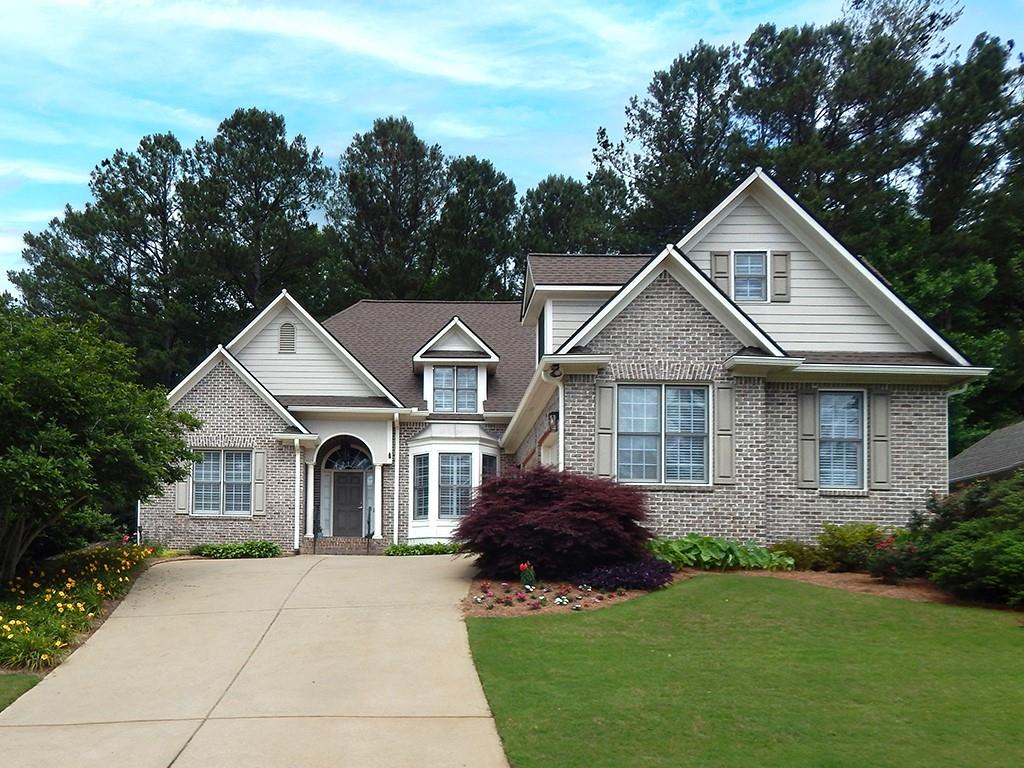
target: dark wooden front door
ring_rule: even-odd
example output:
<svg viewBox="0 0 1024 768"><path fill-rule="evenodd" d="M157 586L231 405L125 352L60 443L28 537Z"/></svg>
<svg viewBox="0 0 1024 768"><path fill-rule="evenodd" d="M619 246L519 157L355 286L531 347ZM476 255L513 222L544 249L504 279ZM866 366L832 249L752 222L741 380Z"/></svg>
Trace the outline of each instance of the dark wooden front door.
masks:
<svg viewBox="0 0 1024 768"><path fill-rule="evenodd" d="M362 523L363 497L363 474L359 472L335 472L334 476L333 495L333 536L358 537L363 536Z"/></svg>

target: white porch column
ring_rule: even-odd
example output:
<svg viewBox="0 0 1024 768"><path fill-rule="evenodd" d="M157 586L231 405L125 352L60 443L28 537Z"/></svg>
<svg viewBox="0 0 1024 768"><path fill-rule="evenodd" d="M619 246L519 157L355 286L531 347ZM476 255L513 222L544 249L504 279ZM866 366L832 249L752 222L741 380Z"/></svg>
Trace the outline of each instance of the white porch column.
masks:
<svg viewBox="0 0 1024 768"><path fill-rule="evenodd" d="M302 457L302 449L299 439L294 439L295 459L294 496L294 548L297 552L300 548L300 526L301 504Z"/></svg>
<svg viewBox="0 0 1024 768"><path fill-rule="evenodd" d="M311 539L314 535L314 462L306 462L306 515L305 536Z"/></svg>
<svg viewBox="0 0 1024 768"><path fill-rule="evenodd" d="M374 466L374 502L373 539L382 539L382 465L377 462Z"/></svg>

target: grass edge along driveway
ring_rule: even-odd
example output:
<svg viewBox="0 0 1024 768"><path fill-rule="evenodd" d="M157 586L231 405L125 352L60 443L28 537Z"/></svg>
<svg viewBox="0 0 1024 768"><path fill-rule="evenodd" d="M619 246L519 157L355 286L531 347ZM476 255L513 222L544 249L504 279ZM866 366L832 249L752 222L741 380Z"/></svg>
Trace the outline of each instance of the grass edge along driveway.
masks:
<svg viewBox="0 0 1024 768"><path fill-rule="evenodd" d="M0 712L20 696L39 682L40 676L33 674L0 672Z"/></svg>
<svg viewBox="0 0 1024 768"><path fill-rule="evenodd" d="M913 602L844 592L791 581L735 575L702 575L629 603L588 613L467 619L473 656L513 768L628 766L783 766L848 767L1016 766L1024 764L1024 627L1019 613Z"/></svg>

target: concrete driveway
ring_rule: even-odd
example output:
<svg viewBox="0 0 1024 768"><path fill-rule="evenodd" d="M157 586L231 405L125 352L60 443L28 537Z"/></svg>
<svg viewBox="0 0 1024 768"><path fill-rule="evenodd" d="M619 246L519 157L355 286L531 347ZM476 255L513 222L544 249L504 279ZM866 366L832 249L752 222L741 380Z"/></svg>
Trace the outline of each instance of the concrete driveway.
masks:
<svg viewBox="0 0 1024 768"><path fill-rule="evenodd" d="M471 658L458 604L468 588L469 566L445 556L408 558L302 556L269 560L167 562L151 568L101 628L63 664L0 715L0 764L5 766L150 767L403 766L474 766L508 766Z"/></svg>

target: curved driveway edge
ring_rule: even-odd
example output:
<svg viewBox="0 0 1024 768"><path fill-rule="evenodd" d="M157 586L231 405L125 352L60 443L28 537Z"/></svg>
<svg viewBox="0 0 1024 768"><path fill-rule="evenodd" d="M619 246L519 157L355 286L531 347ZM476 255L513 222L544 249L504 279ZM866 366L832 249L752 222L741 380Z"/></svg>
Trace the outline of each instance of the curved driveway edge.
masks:
<svg viewBox="0 0 1024 768"><path fill-rule="evenodd" d="M442 557L301 556L268 560L169 562L147 571L109 619L66 662L0 714L0 752L9 768L62 765L84 768L130 765L138 768L209 766L383 766L505 768L507 763L472 660L458 602L465 595L472 570L465 561Z"/></svg>

